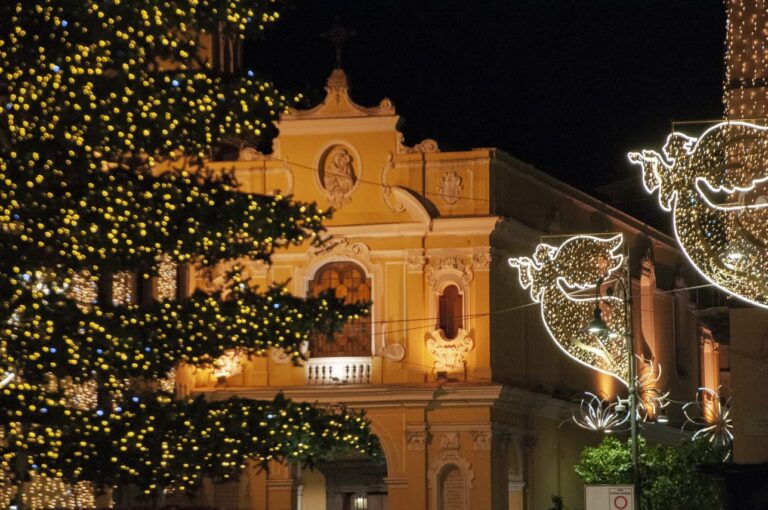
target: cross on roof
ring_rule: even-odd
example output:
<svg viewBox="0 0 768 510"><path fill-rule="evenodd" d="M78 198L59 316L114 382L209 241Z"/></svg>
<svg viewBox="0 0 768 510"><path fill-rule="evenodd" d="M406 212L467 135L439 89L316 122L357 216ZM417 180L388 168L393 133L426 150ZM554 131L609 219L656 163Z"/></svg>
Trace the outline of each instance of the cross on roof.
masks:
<svg viewBox="0 0 768 510"><path fill-rule="evenodd" d="M330 42L334 48L335 54L336 68L341 68L342 54L342 49L345 42L355 35L355 32L346 28L343 24L340 16L336 15L334 18L334 22L330 30L320 35Z"/></svg>

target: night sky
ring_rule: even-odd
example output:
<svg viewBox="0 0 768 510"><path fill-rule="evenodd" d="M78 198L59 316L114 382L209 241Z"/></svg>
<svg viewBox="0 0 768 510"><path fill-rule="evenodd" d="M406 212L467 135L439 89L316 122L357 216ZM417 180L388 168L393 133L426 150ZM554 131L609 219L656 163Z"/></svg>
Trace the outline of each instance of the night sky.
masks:
<svg viewBox="0 0 768 510"><path fill-rule="evenodd" d="M405 118L404 132L409 145L433 137L444 150L495 146L574 186L601 195L604 184L630 179L629 194L608 199L618 207L630 210L651 199L640 186L639 170L626 162L625 153L631 149L660 147L671 128L671 121L712 119L722 117L723 44L725 31L725 9L721 0L295 0L295 7L268 31L266 39L247 48L246 63L285 90L304 92L313 105L322 100L324 82L334 65L333 47L318 35L332 27L334 15L340 15L345 26L357 33L344 47L343 65L352 86L352 97L363 106L374 106L385 96L393 100L399 114Z"/></svg>

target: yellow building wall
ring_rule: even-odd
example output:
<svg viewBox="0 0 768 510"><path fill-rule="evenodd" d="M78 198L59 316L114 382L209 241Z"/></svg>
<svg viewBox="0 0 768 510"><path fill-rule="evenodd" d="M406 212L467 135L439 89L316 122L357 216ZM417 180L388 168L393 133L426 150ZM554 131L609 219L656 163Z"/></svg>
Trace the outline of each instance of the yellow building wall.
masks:
<svg viewBox="0 0 768 510"><path fill-rule="evenodd" d="M505 263L509 256L530 255L542 236L553 233L624 232L633 267L633 318L637 351L646 353L664 366L666 381L679 395L697 387L696 374L673 371L679 351L674 342L683 342L695 352L695 328L678 329L668 292L681 257L664 235L648 230L632 219L492 148L442 153L430 139L412 147L403 145L394 108L386 101L374 108L362 108L350 100L345 79L335 71L329 80L327 101L312 110L292 113L282 118L273 156L244 152L239 161L213 162L214 169L234 170L245 191L260 193L278 192L335 209L327 232L340 242L320 251L307 245L277 251L270 266L240 260L261 289L272 282L287 282L292 293L305 296L311 276L325 263L344 260L357 262L372 280L372 345L369 382L339 380L332 385L308 379L308 366L333 360L311 358L296 367L274 351L262 358L244 359L240 371L217 380L209 370L186 371L183 380L188 390L223 399L230 395L269 399L279 390L295 400L324 403L339 402L365 409L387 459L387 507L437 509L441 469L456 465L465 480L467 508L526 509L549 508L553 494L563 497L568 509L583 506L583 486L572 471L582 448L601 439L572 426L559 427L574 398L589 390L609 399L622 390L616 380L587 369L564 356L545 332L539 309L519 287L516 272ZM249 472L248 508L294 508L300 479L308 480L303 508L323 508L321 473L304 472L301 478L286 468L268 473ZM437 323L439 291L447 284L456 284L463 294L467 348L450 364L450 345L440 344ZM328 172L328 153L342 147L350 156L356 179L350 193L342 195L324 187L320 172ZM199 272L190 278L206 286L208 275ZM645 270L640 267L644 257L651 259Z"/></svg>

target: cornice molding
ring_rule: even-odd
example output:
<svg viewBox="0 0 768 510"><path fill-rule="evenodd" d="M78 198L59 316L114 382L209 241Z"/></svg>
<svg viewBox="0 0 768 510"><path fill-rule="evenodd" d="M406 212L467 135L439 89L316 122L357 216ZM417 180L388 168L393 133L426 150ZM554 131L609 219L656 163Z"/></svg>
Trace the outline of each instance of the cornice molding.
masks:
<svg viewBox="0 0 768 510"><path fill-rule="evenodd" d="M438 404L443 407L490 406L494 404L502 392L502 385L491 383L472 385L392 385L343 385L301 386L285 388L250 387L198 388L192 393L205 395L212 400L224 400L233 396L258 400L272 400L281 390L286 397L299 402L308 402L322 404L344 404L351 407L371 409L396 406L409 407L421 407Z"/></svg>

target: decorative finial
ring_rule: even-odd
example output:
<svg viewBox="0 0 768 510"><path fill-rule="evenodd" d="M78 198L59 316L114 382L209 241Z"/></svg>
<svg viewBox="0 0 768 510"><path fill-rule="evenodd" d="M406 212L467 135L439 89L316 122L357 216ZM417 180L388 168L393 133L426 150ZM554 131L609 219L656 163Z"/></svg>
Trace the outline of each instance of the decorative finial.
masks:
<svg viewBox="0 0 768 510"><path fill-rule="evenodd" d="M334 46L335 54L336 68L341 70L342 54L342 50L344 43L352 37L356 35L354 31L348 29L343 25L340 15L335 15L333 25L330 30L320 35L329 41Z"/></svg>

